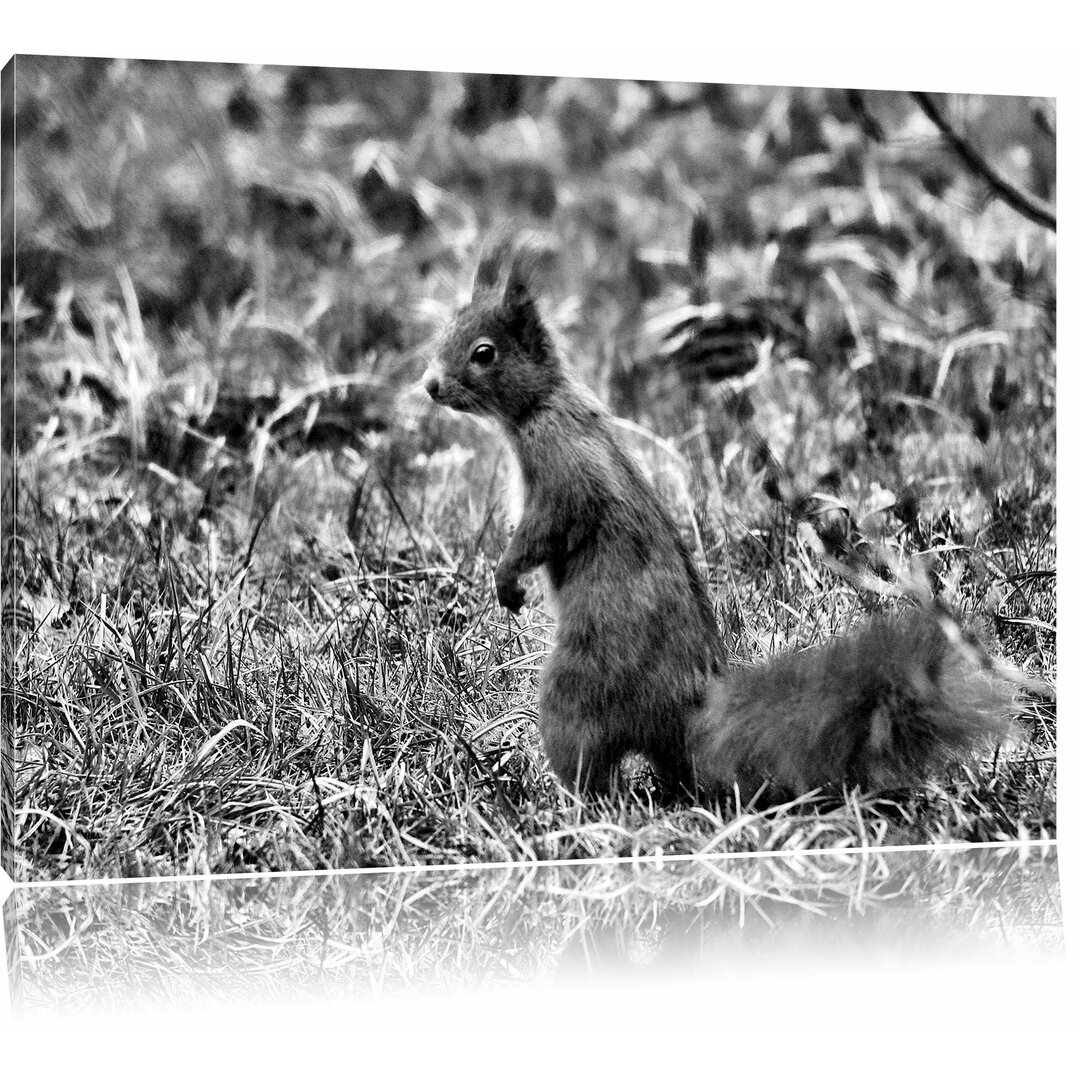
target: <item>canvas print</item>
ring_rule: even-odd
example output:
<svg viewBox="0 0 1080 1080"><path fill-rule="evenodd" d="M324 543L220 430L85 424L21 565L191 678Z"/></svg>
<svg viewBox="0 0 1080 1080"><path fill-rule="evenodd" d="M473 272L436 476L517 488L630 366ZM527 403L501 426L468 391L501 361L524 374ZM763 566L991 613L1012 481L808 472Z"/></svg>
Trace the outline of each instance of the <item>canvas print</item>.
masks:
<svg viewBox="0 0 1080 1080"><path fill-rule="evenodd" d="M1055 101L1045 98L20 55L4 69L3 428L4 869L17 881L524 862L1039 839L1055 837L1056 521Z"/></svg>

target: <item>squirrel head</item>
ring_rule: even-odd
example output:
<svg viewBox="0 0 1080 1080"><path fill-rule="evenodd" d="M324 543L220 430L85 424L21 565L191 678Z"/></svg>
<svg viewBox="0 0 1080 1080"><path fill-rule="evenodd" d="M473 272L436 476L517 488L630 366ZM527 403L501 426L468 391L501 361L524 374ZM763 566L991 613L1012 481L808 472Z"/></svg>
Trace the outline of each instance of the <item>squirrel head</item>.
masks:
<svg viewBox="0 0 1080 1080"><path fill-rule="evenodd" d="M545 252L533 237L506 233L487 246L480 259L476 273L472 298L457 314L443 334L434 359L423 376L423 385L433 400L456 410L493 417L515 427L541 407L564 380L559 355L535 302L532 285L537 263Z"/></svg>

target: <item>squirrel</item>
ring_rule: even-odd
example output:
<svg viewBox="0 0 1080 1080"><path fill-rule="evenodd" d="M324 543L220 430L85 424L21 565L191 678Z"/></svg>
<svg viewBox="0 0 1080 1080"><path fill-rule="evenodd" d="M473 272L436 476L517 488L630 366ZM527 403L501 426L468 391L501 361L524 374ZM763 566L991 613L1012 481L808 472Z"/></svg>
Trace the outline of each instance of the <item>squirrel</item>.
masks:
<svg viewBox="0 0 1080 1080"><path fill-rule="evenodd" d="M544 751L562 783L581 792L609 793L627 752L644 754L663 788L720 796L733 790L770 801L842 784L878 789L916 784L947 761L1008 734L1013 695L1003 679L965 650L954 622L925 608L908 617L872 619L862 631L811 650L778 656L760 666L731 669L707 587L672 517L619 440L608 410L568 369L538 308L532 282L540 250L531 238L505 233L487 246L477 265L472 298L448 325L421 383L435 403L497 421L513 450L525 494L522 515L494 572L498 603L516 614L526 599L520 576L541 567L556 621L555 640L538 682L538 721Z"/></svg>

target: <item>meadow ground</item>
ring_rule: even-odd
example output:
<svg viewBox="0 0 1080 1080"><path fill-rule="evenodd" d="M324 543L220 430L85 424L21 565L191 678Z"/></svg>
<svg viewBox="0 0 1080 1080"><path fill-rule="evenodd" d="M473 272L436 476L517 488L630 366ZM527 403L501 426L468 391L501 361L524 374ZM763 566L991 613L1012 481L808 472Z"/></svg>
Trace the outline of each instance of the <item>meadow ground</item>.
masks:
<svg viewBox="0 0 1080 1080"><path fill-rule="evenodd" d="M1055 233L989 193L909 95L901 94L20 58L4 99L14 104L16 248L4 250L4 714L14 769L6 774L7 867L16 879L480 862L1047 837L1055 832ZM488 228L510 216L545 230L559 251L545 286L547 309L577 369L619 416L628 442L666 496L706 573L734 663L816 644L928 589L1028 680L1016 743L904 792L820 792L779 808L656 800L644 771L615 798L581 803L553 780L537 741L534 688L553 628L538 599L513 618L496 606L491 572L506 537L506 453L491 431L433 407L415 387L434 337L469 288L474 256ZM934 99L1000 175L1042 205L1054 197L1053 105L1021 98Z"/></svg>

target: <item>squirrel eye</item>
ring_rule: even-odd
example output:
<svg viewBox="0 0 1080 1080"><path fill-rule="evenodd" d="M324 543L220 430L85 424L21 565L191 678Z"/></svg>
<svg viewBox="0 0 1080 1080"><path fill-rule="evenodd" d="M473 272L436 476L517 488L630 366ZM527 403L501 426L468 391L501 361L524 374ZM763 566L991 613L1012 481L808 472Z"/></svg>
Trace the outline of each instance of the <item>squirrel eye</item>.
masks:
<svg viewBox="0 0 1080 1080"><path fill-rule="evenodd" d="M491 342L485 341L481 341L474 346L470 355L470 360L481 365L486 365L491 363L495 359L496 353L495 347Z"/></svg>

